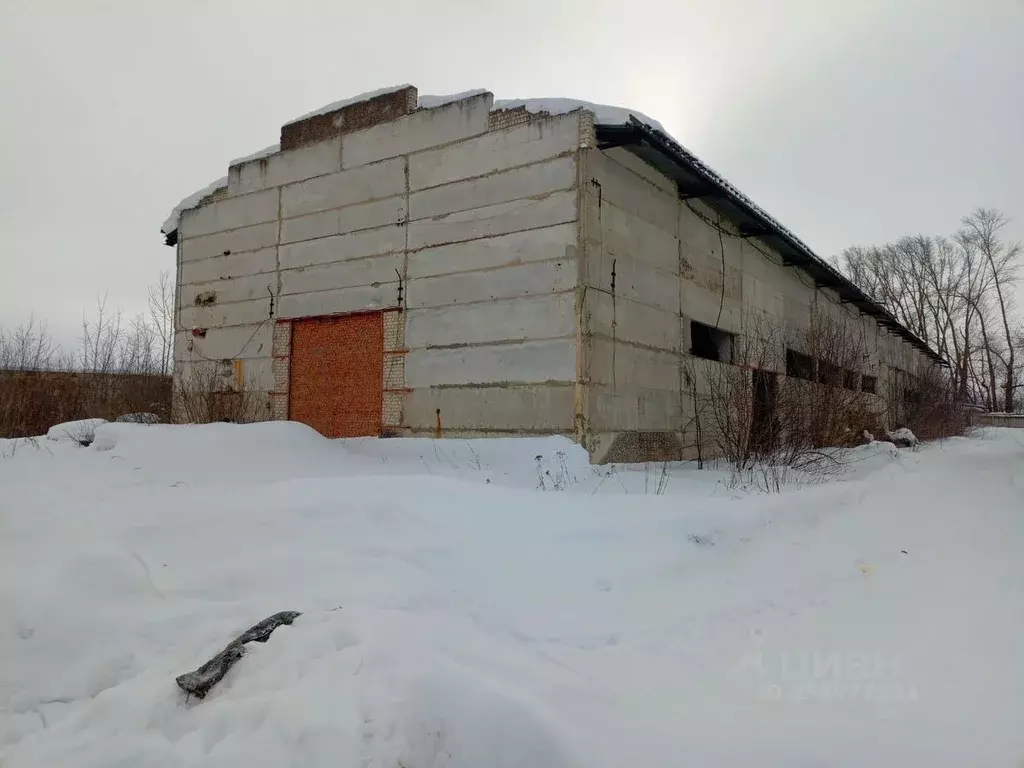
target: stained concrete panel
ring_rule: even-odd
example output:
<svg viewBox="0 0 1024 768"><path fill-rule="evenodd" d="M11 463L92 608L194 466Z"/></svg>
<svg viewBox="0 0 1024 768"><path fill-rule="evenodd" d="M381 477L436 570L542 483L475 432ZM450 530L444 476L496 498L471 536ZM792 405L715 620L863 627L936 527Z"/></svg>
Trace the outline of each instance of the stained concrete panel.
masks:
<svg viewBox="0 0 1024 768"><path fill-rule="evenodd" d="M675 391L632 389L628 391L612 391L602 386L595 386L590 391L588 401L590 427L596 431L613 430L673 431L681 429L686 420L679 395Z"/></svg>
<svg viewBox="0 0 1024 768"><path fill-rule="evenodd" d="M575 332L574 296L571 292L553 295L423 309L410 309L406 314L405 344L411 348L501 341L506 340L520 341L569 336Z"/></svg>
<svg viewBox="0 0 1024 768"><path fill-rule="evenodd" d="M396 282L403 263L403 255L399 252L386 255L281 271L281 295Z"/></svg>
<svg viewBox="0 0 1024 768"><path fill-rule="evenodd" d="M276 292L277 279L275 274L268 273L216 280L192 285L182 286L180 292L180 299L183 306L193 305L199 296L213 293L215 303L227 303L266 298L269 301L271 291Z"/></svg>
<svg viewBox="0 0 1024 768"><path fill-rule="evenodd" d="M225 304L217 304L205 307L185 307L180 310L180 323L185 329L197 328L206 329L217 327L251 324L258 323L269 319L270 297L263 299Z"/></svg>
<svg viewBox="0 0 1024 768"><path fill-rule="evenodd" d="M605 292L587 291L585 312L589 317L589 327L592 333L615 338L621 341L659 348L672 352L678 351L680 346L680 319L677 313L670 312L621 297L614 298Z"/></svg>
<svg viewBox="0 0 1024 768"><path fill-rule="evenodd" d="M186 340L191 338L194 353L196 357L218 360L225 359L244 359L270 356L272 351L273 323L267 323L221 328L210 328L203 337L184 336Z"/></svg>
<svg viewBox="0 0 1024 768"><path fill-rule="evenodd" d="M404 226L392 226L283 245L279 247L279 259L281 268L286 269L340 261L399 251L404 249L406 239Z"/></svg>
<svg viewBox="0 0 1024 768"><path fill-rule="evenodd" d="M395 282L372 286L345 288L282 296L279 302L279 316L283 318L294 318L311 316L337 314L397 306L397 289L398 283L396 278Z"/></svg>
<svg viewBox="0 0 1024 768"><path fill-rule="evenodd" d="M412 194L409 201L410 220L439 216L525 198L532 198L556 191L573 188L576 183L576 165L573 157L563 157L550 161L522 167L480 178L453 183Z"/></svg>
<svg viewBox="0 0 1024 768"><path fill-rule="evenodd" d="M369 166L348 170L283 187L281 191L281 215L286 218L389 197L402 193L405 189L405 162L401 157Z"/></svg>
<svg viewBox="0 0 1024 768"><path fill-rule="evenodd" d="M604 385L614 391L631 391L639 389L678 391L680 380L680 358L678 354L633 346L626 343L615 343L601 339L593 339L589 354L590 365L586 371L591 383Z"/></svg>
<svg viewBox="0 0 1024 768"><path fill-rule="evenodd" d="M442 217L411 222L409 226L409 248L414 249L500 235L523 230L550 226L576 219L576 196L573 191L555 192L540 199L519 200L457 213Z"/></svg>
<svg viewBox="0 0 1024 768"><path fill-rule="evenodd" d="M182 284L194 284L224 278L240 277L248 275L273 272L276 268L277 250L274 246L251 252L234 253L230 255L184 262L180 272Z"/></svg>
<svg viewBox="0 0 1024 768"><path fill-rule="evenodd" d="M505 235L421 250L409 255L408 274L410 279L503 266L514 266L539 261L554 260L572 257L575 251L576 227L572 222L544 228L515 232Z"/></svg>
<svg viewBox="0 0 1024 768"><path fill-rule="evenodd" d="M579 114L570 114L530 122L505 130L493 131L459 144L417 153L409 157L409 189L416 190L489 174L500 170L533 163L565 153L576 153L580 140Z"/></svg>
<svg viewBox="0 0 1024 768"><path fill-rule="evenodd" d="M667 192L597 150L586 150L586 173L600 184L600 192L602 199L673 235L678 235L679 219L679 204L678 195ZM596 190L591 189L589 194L596 194Z"/></svg>
<svg viewBox="0 0 1024 768"><path fill-rule="evenodd" d="M628 256L670 273L679 274L679 241L675 236L645 221L609 202L604 202L598 207L591 196L585 210L587 218L585 229L589 247L601 252L607 257Z"/></svg>
<svg viewBox="0 0 1024 768"><path fill-rule="evenodd" d="M587 272L589 285L607 293L611 293L673 313L679 313L680 301L678 278L671 274L657 270L648 264L626 256L615 257L595 251L591 248L588 253L589 261Z"/></svg>
<svg viewBox="0 0 1024 768"><path fill-rule="evenodd" d="M278 225L276 221L267 223L199 237L190 237L182 240L180 249L182 262L186 262L226 255L226 250L229 254L254 251L276 245L278 236Z"/></svg>
<svg viewBox="0 0 1024 768"><path fill-rule="evenodd" d="M345 135L342 139L342 168L352 168L387 158L391 158L482 134L487 131L490 107L494 97L490 93L449 104L435 109L421 110L391 122L383 123L364 130Z"/></svg>
<svg viewBox="0 0 1024 768"><path fill-rule="evenodd" d="M406 385L413 388L429 386L446 385L526 383L541 383L549 381L575 381L576 355L574 339L568 339L443 349L411 349L405 362Z"/></svg>
<svg viewBox="0 0 1024 768"><path fill-rule="evenodd" d="M183 211L179 227L179 237L188 238L211 234L277 220L278 215L279 193L276 188L246 195L218 200L197 208Z"/></svg>
<svg viewBox="0 0 1024 768"><path fill-rule="evenodd" d="M281 224L281 240L282 244L381 227L391 224L396 225L405 220L405 199L402 195L372 202L347 206L343 208L324 211L317 213L283 220Z"/></svg>
<svg viewBox="0 0 1024 768"><path fill-rule="evenodd" d="M453 274L409 281L406 302L410 309L434 306L460 304L498 299L547 294L571 290L575 287L577 272L574 261L563 260L552 262L539 262L519 266Z"/></svg>
<svg viewBox="0 0 1024 768"><path fill-rule="evenodd" d="M287 184L326 174L341 171L340 152L340 138L335 138L293 150L281 152L245 163L231 166L228 175L228 194L232 196Z"/></svg>
<svg viewBox="0 0 1024 768"><path fill-rule="evenodd" d="M571 431L573 426L574 390L572 386L557 386L537 384L518 386L432 388L416 388L407 394L404 404L404 422L409 428L427 431L436 429L439 409L443 435L445 430L469 430L485 432L490 430L525 431Z"/></svg>

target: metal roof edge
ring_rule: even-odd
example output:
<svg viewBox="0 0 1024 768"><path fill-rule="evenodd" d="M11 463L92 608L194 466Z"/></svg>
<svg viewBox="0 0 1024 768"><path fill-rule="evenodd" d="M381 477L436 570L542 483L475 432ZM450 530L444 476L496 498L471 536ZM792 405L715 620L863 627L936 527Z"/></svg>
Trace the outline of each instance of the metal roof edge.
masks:
<svg viewBox="0 0 1024 768"><path fill-rule="evenodd" d="M803 256L816 267L821 268L829 282L822 282L819 275L816 280L840 293L850 295L849 301L868 314L885 321L885 325L940 365L948 367L949 363L925 342L899 322L887 308L865 293L837 269L816 254L797 236L696 156L665 133L641 121L634 116L630 116L629 126L597 125L598 129L620 134L625 126L638 133L656 150L667 155L670 160L695 174L721 194L733 204L743 209L769 231L767 234L781 238L785 244ZM864 305L875 311L866 312ZM624 145L630 142L616 141ZM806 265L798 266L806 271Z"/></svg>

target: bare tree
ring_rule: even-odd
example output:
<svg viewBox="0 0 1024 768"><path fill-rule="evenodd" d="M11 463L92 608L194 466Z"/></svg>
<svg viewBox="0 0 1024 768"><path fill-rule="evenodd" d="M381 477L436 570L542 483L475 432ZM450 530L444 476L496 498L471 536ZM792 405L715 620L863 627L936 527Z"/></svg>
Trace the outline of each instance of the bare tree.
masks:
<svg viewBox="0 0 1024 768"><path fill-rule="evenodd" d="M9 331L0 328L0 370L41 370L49 368L57 356L57 348L44 322L37 322L34 316L30 316L28 321Z"/></svg>
<svg viewBox="0 0 1024 768"><path fill-rule="evenodd" d="M122 334L122 315L119 309L112 313L107 310L107 294L97 298L95 315L91 320L83 313L82 334L80 338L79 365L81 370L94 373L105 373L114 370Z"/></svg>
<svg viewBox="0 0 1024 768"><path fill-rule="evenodd" d="M148 321L156 336L157 348L158 372L165 375L170 374L172 361L174 331L173 326L174 302L174 294L175 288L173 279L169 271L163 270L160 274L156 285L150 286L148 294Z"/></svg>
<svg viewBox="0 0 1024 768"><path fill-rule="evenodd" d="M991 409L1013 407L1014 392L1019 389L1021 345L1013 332L1017 322L1009 286L1014 280L1022 246L1000 238L1007 219L999 212L988 209L980 209L964 219L962 227L951 238L914 235L880 246L856 246L846 249L837 260L841 269L863 290L893 313L900 322L938 351L951 364L951 383L961 402L975 401Z"/></svg>
<svg viewBox="0 0 1024 768"><path fill-rule="evenodd" d="M994 209L979 208L963 219L962 237L965 247L974 248L981 254L988 269L994 291L1006 347L1003 381L1003 409L1010 413L1013 409L1015 386L1016 361L1010 314L1014 307L1008 288L1017 278L1018 259L1022 249L1021 242L1004 242L1000 234L1009 221L1002 213Z"/></svg>

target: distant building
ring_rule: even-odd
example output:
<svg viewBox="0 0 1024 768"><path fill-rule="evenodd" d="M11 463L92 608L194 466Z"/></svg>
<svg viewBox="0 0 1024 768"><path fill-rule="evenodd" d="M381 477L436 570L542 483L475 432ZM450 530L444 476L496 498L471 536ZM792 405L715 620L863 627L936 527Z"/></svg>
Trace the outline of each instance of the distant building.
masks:
<svg viewBox="0 0 1024 768"><path fill-rule="evenodd" d="M728 363L751 310L795 328L807 323L815 308L843 315L863 328L869 344L860 370L846 371L844 383L883 395L891 377L940 360L926 345L789 232L640 113L567 100L496 102L489 92L418 98L416 88L404 85L333 105L282 126L280 145L230 164L228 176L182 202L163 227L168 243L177 247L176 385L187 391L201 367L215 366L227 389L245 386L258 392L265 418L302 420L328 436L442 434L449 435L568 434L583 442L595 460L638 460L685 455L694 403L683 372L692 354ZM814 363L796 351L781 350L761 377L761 387Z"/></svg>

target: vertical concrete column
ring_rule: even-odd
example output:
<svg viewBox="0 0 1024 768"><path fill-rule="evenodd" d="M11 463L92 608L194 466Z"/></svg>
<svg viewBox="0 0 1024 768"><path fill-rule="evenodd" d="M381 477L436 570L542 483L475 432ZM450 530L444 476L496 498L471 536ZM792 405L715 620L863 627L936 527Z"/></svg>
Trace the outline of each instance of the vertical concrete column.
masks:
<svg viewBox="0 0 1024 768"><path fill-rule="evenodd" d="M274 390L271 394L271 418L275 420L286 420L288 416L288 406L290 371L290 362L292 331L292 322L285 320L279 320L274 327L272 345L272 365L274 381Z"/></svg>
<svg viewBox="0 0 1024 768"><path fill-rule="evenodd" d="M407 353L404 336L405 312L398 309L383 312L384 346L383 356L382 409L382 432L385 436L397 434L401 431L403 418L403 403L405 394L408 390L405 385L405 361Z"/></svg>

